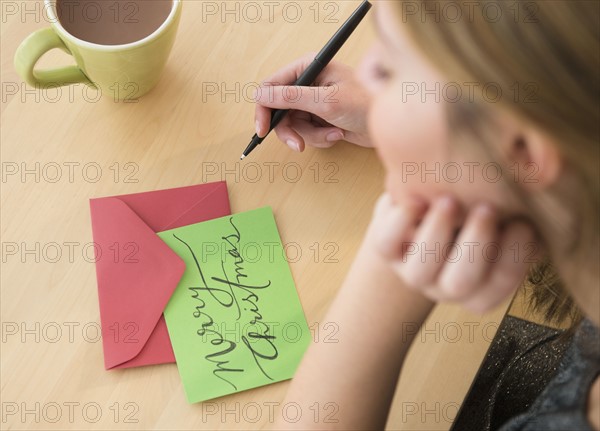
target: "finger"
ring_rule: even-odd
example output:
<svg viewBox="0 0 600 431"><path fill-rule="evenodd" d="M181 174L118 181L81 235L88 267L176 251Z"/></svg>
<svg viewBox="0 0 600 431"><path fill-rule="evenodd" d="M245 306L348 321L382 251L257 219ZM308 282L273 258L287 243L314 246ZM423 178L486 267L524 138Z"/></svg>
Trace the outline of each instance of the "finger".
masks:
<svg viewBox="0 0 600 431"><path fill-rule="evenodd" d="M337 90L334 86L326 87L316 87L287 85L288 86L273 86L261 87L257 89L255 97L256 103L264 107L272 109L282 109L304 111L312 114L327 120L332 117L336 116L340 108L339 100L335 99L331 99L327 96L332 92Z"/></svg>
<svg viewBox="0 0 600 431"><path fill-rule="evenodd" d="M444 302L446 299L439 289L437 285L430 285L424 288L423 287L415 288L417 287L407 286L411 289L415 291L419 291L422 295L434 302Z"/></svg>
<svg viewBox="0 0 600 431"><path fill-rule="evenodd" d="M500 239L499 248L501 252L492 262L489 277L483 288L469 300L463 303L466 308L476 312L484 312L498 305L512 294L522 284L531 264L525 251L529 245L537 244L533 229L526 223L519 221L507 226Z"/></svg>
<svg viewBox="0 0 600 431"><path fill-rule="evenodd" d="M294 115L292 115L291 127L302 136L306 145L308 145L319 148L329 148L339 141L344 139L344 131L334 126L317 126L309 114L299 111L294 111Z"/></svg>
<svg viewBox="0 0 600 431"><path fill-rule="evenodd" d="M337 142L345 139L345 134L343 130L332 125L308 112L294 110L287 115L292 117L292 128L298 132L304 139L305 143L315 147L326 148L330 147ZM255 126L256 132L259 137L264 137L268 134L270 127L272 112L271 108L257 104L255 110Z"/></svg>
<svg viewBox="0 0 600 431"><path fill-rule="evenodd" d="M445 196L436 200L417 231L414 240L413 247L404 259L405 263L398 265L398 270L404 281L410 285L423 288L435 281L444 263L442 252L454 237L455 229L459 221L460 209L455 199L450 196Z"/></svg>
<svg viewBox="0 0 600 431"><path fill-rule="evenodd" d="M383 216L388 211L393 208L394 204L391 194L388 192L384 192L378 199L375 205L373 213L373 221L379 221L379 218Z"/></svg>
<svg viewBox="0 0 600 431"><path fill-rule="evenodd" d="M257 135L262 138L266 136L269 131L271 119L271 114L272 110L259 104L256 104L255 109L255 130Z"/></svg>
<svg viewBox="0 0 600 431"><path fill-rule="evenodd" d="M306 68L311 64L315 57L316 53L311 52L287 65L262 81L261 86L255 91L254 98L257 101L259 93L267 91L264 87L287 85L294 83ZM255 126L256 132L259 137L264 137L268 133L271 119L271 109L258 103L257 102L255 110Z"/></svg>
<svg viewBox="0 0 600 431"><path fill-rule="evenodd" d="M303 139L291 126L291 119L289 115L284 118L274 130L278 138L283 142L291 149L296 152L300 152L304 151L305 147L305 143Z"/></svg>
<svg viewBox="0 0 600 431"><path fill-rule="evenodd" d="M491 264L487 256L488 251L496 244L498 219L495 211L489 204L481 204L471 211L458 237L455 248L445 257L446 262L441 272L438 280L439 288L446 299L457 300L467 297L482 287L488 275Z"/></svg>
<svg viewBox="0 0 600 431"><path fill-rule="evenodd" d="M409 235L415 225L420 219L425 211L425 205L421 201L409 199L398 205L394 204L389 193L385 193L378 201L374 214L374 219L371 227L375 229L374 236L374 244L376 248L383 257L391 260L400 259L403 253L403 243L409 239Z"/></svg>

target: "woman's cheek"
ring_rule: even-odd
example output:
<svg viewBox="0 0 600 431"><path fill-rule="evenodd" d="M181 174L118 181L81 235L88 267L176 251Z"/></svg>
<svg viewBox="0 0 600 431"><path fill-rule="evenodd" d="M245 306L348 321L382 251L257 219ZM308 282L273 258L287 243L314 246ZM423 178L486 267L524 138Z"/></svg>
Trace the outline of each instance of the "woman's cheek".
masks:
<svg viewBox="0 0 600 431"><path fill-rule="evenodd" d="M447 159L447 136L443 108L440 104L423 103L416 95L412 98L403 96L401 82L389 87L388 91L374 98L369 115L369 129L373 143L387 171L387 189L397 200L408 194L418 195L426 199L434 197L441 190L441 185L425 175L424 169L433 170Z"/></svg>

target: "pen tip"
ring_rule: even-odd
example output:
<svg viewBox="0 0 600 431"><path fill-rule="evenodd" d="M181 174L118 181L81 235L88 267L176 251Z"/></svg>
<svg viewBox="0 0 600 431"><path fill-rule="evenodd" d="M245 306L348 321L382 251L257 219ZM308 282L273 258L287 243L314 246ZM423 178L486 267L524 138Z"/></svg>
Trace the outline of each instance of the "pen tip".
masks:
<svg viewBox="0 0 600 431"><path fill-rule="evenodd" d="M242 160L247 156L244 155L243 154L240 158L240 160Z"/></svg>

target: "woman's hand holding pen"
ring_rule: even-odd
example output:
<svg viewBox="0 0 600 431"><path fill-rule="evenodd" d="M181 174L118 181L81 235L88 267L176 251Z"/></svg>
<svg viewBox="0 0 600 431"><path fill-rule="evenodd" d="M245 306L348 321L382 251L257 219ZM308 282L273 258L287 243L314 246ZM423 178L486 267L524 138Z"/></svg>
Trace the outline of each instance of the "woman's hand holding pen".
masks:
<svg viewBox="0 0 600 431"><path fill-rule="evenodd" d="M318 77L313 87L301 87L281 84L294 82L307 66L313 61L315 54L313 53L300 58L266 79L256 93L256 108L255 112L256 132L260 138L268 133L272 109L286 109L291 110L275 129L278 138L295 151L303 151L307 145L322 148L327 148L342 140L366 147L371 147L367 132L368 94L356 80L354 69L333 60Z"/></svg>

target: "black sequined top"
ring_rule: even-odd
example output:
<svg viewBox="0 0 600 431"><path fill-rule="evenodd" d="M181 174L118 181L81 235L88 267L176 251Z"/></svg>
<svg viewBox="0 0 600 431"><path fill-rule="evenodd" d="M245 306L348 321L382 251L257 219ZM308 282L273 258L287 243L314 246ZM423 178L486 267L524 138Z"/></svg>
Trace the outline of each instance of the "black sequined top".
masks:
<svg viewBox="0 0 600 431"><path fill-rule="evenodd" d="M584 430L588 431L592 429L586 418L587 399L591 385L600 373L600 330L585 319L572 337L568 338L561 331L511 316L505 316L488 353L452 427L452 431L481 431Z"/></svg>
<svg viewBox="0 0 600 431"><path fill-rule="evenodd" d="M571 345L566 352L560 365L558 372L540 395L526 412L510 419L499 431L523 431L544 430L553 431L578 430L589 431L593 430L587 419L587 406L589 391L593 382L600 374L600 330L588 320L584 320L578 329Z"/></svg>

